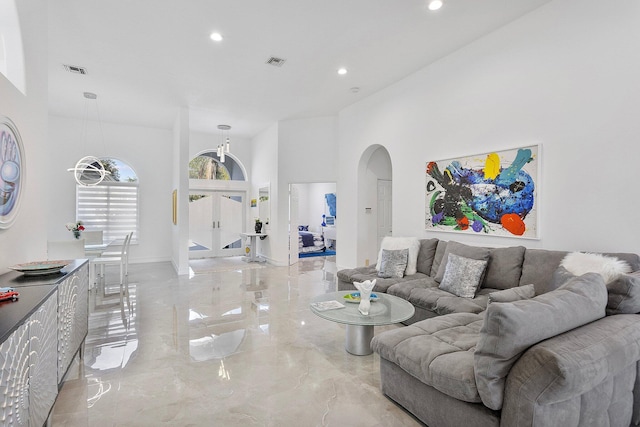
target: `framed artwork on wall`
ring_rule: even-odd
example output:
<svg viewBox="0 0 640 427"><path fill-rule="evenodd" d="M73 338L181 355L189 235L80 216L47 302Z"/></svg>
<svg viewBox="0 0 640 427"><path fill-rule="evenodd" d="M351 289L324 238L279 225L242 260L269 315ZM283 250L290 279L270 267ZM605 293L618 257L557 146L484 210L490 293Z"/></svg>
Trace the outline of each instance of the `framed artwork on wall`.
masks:
<svg viewBox="0 0 640 427"><path fill-rule="evenodd" d="M18 214L22 195L26 177L26 167L24 149L20 135L16 126L9 118L0 116L0 229L5 229L10 227L14 222Z"/></svg>
<svg viewBox="0 0 640 427"><path fill-rule="evenodd" d="M538 239L539 235L538 214L540 153L541 145L534 145L524 147L444 160L426 162L426 209L425 230L430 231L438 231Z"/></svg>

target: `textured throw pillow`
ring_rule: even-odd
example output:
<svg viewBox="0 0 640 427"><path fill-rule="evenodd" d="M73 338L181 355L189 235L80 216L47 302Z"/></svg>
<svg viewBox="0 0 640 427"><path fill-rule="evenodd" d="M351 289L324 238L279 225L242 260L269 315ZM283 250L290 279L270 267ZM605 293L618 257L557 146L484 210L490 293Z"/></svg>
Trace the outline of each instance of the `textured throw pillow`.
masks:
<svg viewBox="0 0 640 427"><path fill-rule="evenodd" d="M394 237L388 236L383 238L376 265L376 270L380 271L381 258L383 249L391 250L408 249L409 251L407 266L405 271L405 275L412 275L417 273L417 263L418 253L420 249L420 241L414 237Z"/></svg>
<svg viewBox="0 0 640 427"><path fill-rule="evenodd" d="M385 278L403 278L407 264L409 249L393 250L389 250L383 249L378 277Z"/></svg>
<svg viewBox="0 0 640 427"><path fill-rule="evenodd" d="M481 282L487 265L487 261L471 259L456 255L451 253L449 255L443 278L439 286L440 289L464 298L474 298L477 290Z"/></svg>
<svg viewBox="0 0 640 427"><path fill-rule="evenodd" d="M564 268L569 272L577 276L581 275L588 272L593 272L601 274L603 276L605 283L610 283L622 274L631 272L631 268L628 263L617 258L594 253L586 253L574 252L566 255L559 265Z"/></svg>
<svg viewBox="0 0 640 427"><path fill-rule="evenodd" d="M465 245L454 241L448 242L436 275L434 279L439 283L442 281L447 265L449 254L453 254L467 258L478 260L487 261L490 255L490 250L486 248Z"/></svg>
<svg viewBox="0 0 640 427"><path fill-rule="evenodd" d="M485 318L474 354L474 369L478 392L485 406L495 410L501 409L504 395L504 388L507 375L522 353L536 343L604 317L607 300L607 292L602 276L595 273L588 273L571 280L560 288L540 295L531 299L499 304L489 304L485 313Z"/></svg>
<svg viewBox="0 0 640 427"><path fill-rule="evenodd" d="M640 313L640 271L621 275L616 279L606 285L608 293L608 301L606 311L607 315L624 314L633 314Z"/></svg>
<svg viewBox="0 0 640 427"><path fill-rule="evenodd" d="M307 225L299 225L298 227L299 231L308 231L308 227L310 226Z"/></svg>
<svg viewBox="0 0 640 427"><path fill-rule="evenodd" d="M499 291L490 293L488 296L488 303L499 302L511 302L533 298L535 295L535 288L533 284L526 285Z"/></svg>

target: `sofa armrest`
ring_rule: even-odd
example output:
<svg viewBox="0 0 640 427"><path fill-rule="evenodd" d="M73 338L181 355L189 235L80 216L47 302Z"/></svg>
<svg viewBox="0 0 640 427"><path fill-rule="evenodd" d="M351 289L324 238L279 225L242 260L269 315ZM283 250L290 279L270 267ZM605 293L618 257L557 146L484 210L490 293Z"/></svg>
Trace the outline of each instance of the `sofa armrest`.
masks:
<svg viewBox="0 0 640 427"><path fill-rule="evenodd" d="M634 402L634 391L638 361L640 360L640 315L617 315L603 318L544 341L528 349L519 359L508 374L503 407L501 425L534 426L549 426L553 425L576 426L586 419L595 421L589 425L630 425L635 410L637 415L639 405Z"/></svg>

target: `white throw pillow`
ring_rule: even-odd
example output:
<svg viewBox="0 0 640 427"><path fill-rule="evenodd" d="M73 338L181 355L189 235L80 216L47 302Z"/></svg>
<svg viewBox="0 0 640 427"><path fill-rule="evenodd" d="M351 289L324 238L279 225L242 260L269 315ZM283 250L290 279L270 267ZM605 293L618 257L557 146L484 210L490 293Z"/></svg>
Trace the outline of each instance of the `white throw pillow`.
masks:
<svg viewBox="0 0 640 427"><path fill-rule="evenodd" d="M593 253L588 253L574 252L566 255L564 259L561 261L560 266L565 268L569 272L576 276L580 276L586 273L591 272L597 273L604 277L605 284L612 282L621 275L631 272L631 268L629 264L617 258Z"/></svg>
<svg viewBox="0 0 640 427"><path fill-rule="evenodd" d="M420 246L420 240L414 237L392 237L388 236L383 238L376 265L376 270L379 271L382 258L382 250L385 249L390 250L409 249L409 253L407 262L407 266L405 271L405 275L417 274L417 259Z"/></svg>

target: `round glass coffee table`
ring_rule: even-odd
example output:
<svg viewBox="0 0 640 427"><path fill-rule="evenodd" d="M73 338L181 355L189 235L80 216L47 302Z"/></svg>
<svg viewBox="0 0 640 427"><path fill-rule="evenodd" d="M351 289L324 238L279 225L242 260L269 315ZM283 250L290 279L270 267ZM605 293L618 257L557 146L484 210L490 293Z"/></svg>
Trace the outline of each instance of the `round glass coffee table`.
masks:
<svg viewBox="0 0 640 427"><path fill-rule="evenodd" d="M346 324L346 331L345 348L347 352L356 355L368 355L372 353L370 343L374 335L374 326L388 325L401 322L408 319L414 315L415 310L412 304L401 298L383 293L373 292L379 299L371 301L369 315L362 315L358 309L359 303L347 300L343 297L356 291L340 291L319 295L312 299L310 307L313 313L324 319L339 323ZM346 307L324 310L318 309L312 304L327 301L338 301Z"/></svg>

